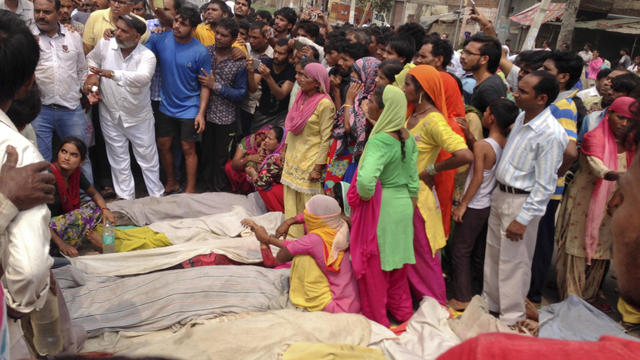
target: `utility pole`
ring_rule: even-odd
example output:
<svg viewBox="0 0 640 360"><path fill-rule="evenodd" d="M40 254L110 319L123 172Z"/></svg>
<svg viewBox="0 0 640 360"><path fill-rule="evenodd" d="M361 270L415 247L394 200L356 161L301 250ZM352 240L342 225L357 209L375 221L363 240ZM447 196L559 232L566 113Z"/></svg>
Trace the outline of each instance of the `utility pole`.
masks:
<svg viewBox="0 0 640 360"><path fill-rule="evenodd" d="M457 48L459 41L461 22L461 20L464 14L463 5L464 5L463 0L460 0L459 7L457 11L457 18L455 31L454 36L452 40L452 45L455 51Z"/></svg>
<svg viewBox="0 0 640 360"><path fill-rule="evenodd" d="M496 24L495 29L497 34L500 41L503 42L508 38L508 32L510 21L508 17L509 15L509 11L511 7L511 0L499 0L498 11L496 18Z"/></svg>
<svg viewBox="0 0 640 360"><path fill-rule="evenodd" d="M580 0L566 0L565 7L561 26L556 45L556 49L560 45L565 42L571 46L573 34L575 26L576 21L576 17L580 4Z"/></svg>
<svg viewBox="0 0 640 360"><path fill-rule="evenodd" d="M355 25L354 23L355 15L356 0L351 0L349 18L349 23Z"/></svg>
<svg viewBox="0 0 640 360"><path fill-rule="evenodd" d="M538 34L541 25L548 10L549 5L551 0L542 0L537 10L536 14L530 27L530 29L525 40L521 50L532 50L535 46L535 40Z"/></svg>

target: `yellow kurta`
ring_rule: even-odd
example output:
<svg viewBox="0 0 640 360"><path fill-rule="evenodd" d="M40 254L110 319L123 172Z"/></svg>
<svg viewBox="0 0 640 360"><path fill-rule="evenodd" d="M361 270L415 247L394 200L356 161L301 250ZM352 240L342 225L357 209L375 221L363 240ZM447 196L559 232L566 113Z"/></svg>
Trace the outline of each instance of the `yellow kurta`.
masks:
<svg viewBox="0 0 640 360"><path fill-rule="evenodd" d="M451 153L468 148L463 138L452 130L444 117L439 112L433 112L428 114L422 119L418 123L415 127L409 130L411 134L415 137L418 149L418 156L417 165L419 173L425 170L427 165L435 163L438 155L442 148ZM446 242L440 208L433 191L427 187L425 183L421 181L418 196L417 205L425 221L425 230L433 252L445 246Z"/></svg>
<svg viewBox="0 0 640 360"><path fill-rule="evenodd" d="M196 28L194 33L194 37L198 40L205 46L210 46L215 44L215 31L208 25L201 23ZM231 46L241 49L245 54L249 54L245 46L236 42Z"/></svg>

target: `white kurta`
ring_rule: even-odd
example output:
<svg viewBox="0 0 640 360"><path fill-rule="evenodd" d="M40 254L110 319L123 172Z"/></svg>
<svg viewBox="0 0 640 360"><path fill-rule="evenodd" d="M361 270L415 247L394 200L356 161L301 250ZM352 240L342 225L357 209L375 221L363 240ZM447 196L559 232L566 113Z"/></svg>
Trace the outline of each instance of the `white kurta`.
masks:
<svg viewBox="0 0 640 360"><path fill-rule="evenodd" d="M131 171L128 144L132 143L135 157L142 170L149 196L158 197L165 192L159 177L159 161L155 138L154 121L150 96L150 84L155 70L156 62L155 54L139 43L134 50L124 59L114 37L109 41L102 39L87 56L88 65L115 72L113 79L101 78L100 87L101 100L100 107L100 124L104 135L108 159L112 169L112 176L115 192L121 199L135 199L135 185Z"/></svg>

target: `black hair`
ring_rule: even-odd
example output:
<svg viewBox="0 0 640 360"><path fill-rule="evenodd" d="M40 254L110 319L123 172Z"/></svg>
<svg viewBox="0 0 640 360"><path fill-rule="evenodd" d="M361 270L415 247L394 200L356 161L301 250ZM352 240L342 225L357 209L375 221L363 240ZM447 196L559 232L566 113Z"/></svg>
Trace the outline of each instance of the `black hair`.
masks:
<svg viewBox="0 0 640 360"><path fill-rule="evenodd" d="M495 73L497 71L502 54L502 46L499 40L493 37L488 36L481 33L477 33L470 37L469 41L482 43L482 46L480 48L480 52L481 56L488 56L489 58L487 66L487 70L491 73Z"/></svg>
<svg viewBox="0 0 640 360"><path fill-rule="evenodd" d="M298 18L296 13L295 10L289 7L283 7L274 12L273 17L281 16L285 19L286 19L289 24L294 25L296 24Z"/></svg>
<svg viewBox="0 0 640 360"><path fill-rule="evenodd" d="M255 15L260 17L265 20L268 25L272 25L273 21L273 18L270 12L265 10L258 10L260 11L256 11Z"/></svg>
<svg viewBox="0 0 640 360"><path fill-rule="evenodd" d="M209 3L205 3L201 5L199 9L201 13L205 13L207 11ZM177 9L176 10L177 12Z"/></svg>
<svg viewBox="0 0 640 360"><path fill-rule="evenodd" d="M369 51L367 46L363 44L358 42L352 43L345 42L339 50L340 53L344 53L351 57L353 60L357 60L361 58L369 56Z"/></svg>
<svg viewBox="0 0 640 360"><path fill-rule="evenodd" d="M378 71L380 72L388 79L392 82L394 81L396 75L401 72L404 66L400 61L395 59L391 60L385 60L380 63Z"/></svg>
<svg viewBox="0 0 640 360"><path fill-rule="evenodd" d="M12 101L19 89L32 78L37 64L39 60L39 45L32 34L29 29L21 19L11 11L5 10L0 10L0 85L0 102Z"/></svg>
<svg viewBox="0 0 640 360"><path fill-rule="evenodd" d="M41 94L38 87L35 83L27 93L24 98L13 100L10 107L6 113L16 127L20 130L30 123L37 117L40 112L42 104L41 101Z"/></svg>
<svg viewBox="0 0 640 360"><path fill-rule="evenodd" d="M374 34L376 38L376 42L379 44L386 45L389 41L393 35L393 33L391 30L390 32L388 28L382 28L379 32Z"/></svg>
<svg viewBox="0 0 640 360"><path fill-rule="evenodd" d="M404 58L404 64L410 63L415 55L415 47L413 38L405 36L395 35L389 40L388 45L398 56Z"/></svg>
<svg viewBox="0 0 640 360"><path fill-rule="evenodd" d="M337 181L332 188L333 190L333 196L334 198L338 203L340 207L343 211L344 213L344 206L346 199L343 198L342 183L341 181Z"/></svg>
<svg viewBox="0 0 640 360"><path fill-rule="evenodd" d="M355 37L357 42L361 43L367 46L371 43L371 34L366 29L358 28L352 28L347 31L347 34L354 34Z"/></svg>
<svg viewBox="0 0 640 360"><path fill-rule="evenodd" d="M629 49L627 48L622 48L621 51L626 52L624 53L628 55L629 53Z"/></svg>
<svg viewBox="0 0 640 360"><path fill-rule="evenodd" d="M433 57L442 56L443 58L443 62L442 66L446 67L450 64L453 54L453 48L450 41L445 39L431 37L427 37L424 39L423 46L430 43L432 46L431 53Z"/></svg>
<svg viewBox="0 0 640 360"><path fill-rule="evenodd" d="M56 154L58 154L64 145L70 143L75 145L78 150L79 151L81 160L85 160L87 155L87 147L85 143L79 138L74 136L68 136L64 138L63 138L56 152Z"/></svg>
<svg viewBox="0 0 640 360"><path fill-rule="evenodd" d="M288 51L291 52L293 48L289 47L289 39L285 38L282 38L277 40L275 46L281 46L279 47L286 46L288 47Z"/></svg>
<svg viewBox="0 0 640 360"><path fill-rule="evenodd" d="M188 21L191 27L194 28L202 22L201 17L199 12L197 8L191 5L184 5L175 13L183 19ZM214 1L220 1L216 0Z"/></svg>
<svg viewBox="0 0 640 360"><path fill-rule="evenodd" d="M423 26L418 23L406 23L397 28L396 34L401 37L409 37L413 39L414 43L414 53L418 52L423 45L423 41L426 35L426 32Z"/></svg>
<svg viewBox="0 0 640 360"><path fill-rule="evenodd" d="M537 84L533 86L533 90L535 91L536 95L547 95L548 98L545 106L549 106L555 100L559 93L559 86L555 76L545 71L541 70L538 70L531 73L530 75L537 77L539 80Z"/></svg>
<svg viewBox="0 0 640 360"><path fill-rule="evenodd" d="M535 70L539 69L550 55L550 51L540 50L527 50L521 52L516 58L515 64L521 68L525 67L525 66Z"/></svg>
<svg viewBox="0 0 640 360"><path fill-rule="evenodd" d="M640 84L640 78L636 74L630 73L625 73L615 77L611 81L611 87L613 91L627 94L631 94Z"/></svg>
<svg viewBox="0 0 640 360"><path fill-rule="evenodd" d="M52 2L54 3L54 7L56 11L60 10L61 6L61 1L59 0L47 0L48 2ZM31 2L33 3L36 1Z"/></svg>
<svg viewBox="0 0 640 360"><path fill-rule="evenodd" d="M279 144L282 140L284 135L284 130L282 127L278 126L274 126L271 130L273 130L276 136L276 140L277 140Z"/></svg>
<svg viewBox="0 0 640 360"><path fill-rule="evenodd" d="M599 71L596 78L598 80L602 80L602 79L607 77L612 71L612 69L608 68L604 68Z"/></svg>
<svg viewBox="0 0 640 360"><path fill-rule="evenodd" d="M585 47L586 46L590 49L588 50L592 50L592 44L590 43L585 43Z"/></svg>
<svg viewBox="0 0 640 360"><path fill-rule="evenodd" d="M252 5L252 0L244 0L247 1L248 8L250 9Z"/></svg>
<svg viewBox="0 0 640 360"><path fill-rule="evenodd" d="M221 27L227 30L231 33L231 37L235 39L237 37L239 30L239 26L237 22L232 18L227 17L223 17L214 25L217 27Z"/></svg>
<svg viewBox="0 0 640 360"><path fill-rule="evenodd" d="M185 5L185 0L173 0L173 5L174 9L176 12ZM207 4L202 5L205 6L205 12L206 10L206 6Z"/></svg>
<svg viewBox="0 0 640 360"><path fill-rule="evenodd" d="M211 0L207 5L207 7L212 4L217 4L223 14L223 17L232 17L233 13L229 6L222 0Z"/></svg>
<svg viewBox="0 0 640 360"><path fill-rule="evenodd" d="M267 24L265 22L261 21L255 21L250 23L249 31L254 30L259 30L262 36L265 37L265 36L262 31L263 27Z"/></svg>
<svg viewBox="0 0 640 360"><path fill-rule="evenodd" d="M382 85L384 86L376 87L372 95L373 100L374 100L379 108L382 109L384 108L383 94L385 89L387 85Z"/></svg>
<svg viewBox="0 0 640 360"><path fill-rule="evenodd" d="M309 20L302 20L298 22L297 27L299 29L303 29L305 33L309 35L314 42L316 42L318 37L320 34L319 26L315 23Z"/></svg>
<svg viewBox="0 0 640 360"><path fill-rule="evenodd" d="M566 89L570 89L577 83L581 76L583 68L583 61L581 57L574 53L568 51L558 50L553 50L549 56L549 59L553 60L559 74L565 73L569 73L569 79L566 85Z"/></svg>
<svg viewBox="0 0 640 360"><path fill-rule="evenodd" d="M251 23L247 20L245 19L243 19L237 22L238 26L239 29L243 29L247 31L247 32L249 31L251 27Z"/></svg>
<svg viewBox="0 0 640 360"><path fill-rule="evenodd" d="M324 49L325 54L328 53L332 51L340 52L341 49L349 44L347 40L344 38L336 38L329 41L325 44Z"/></svg>
<svg viewBox="0 0 640 360"><path fill-rule="evenodd" d="M505 98L497 98L490 102L489 107L491 113L495 118L498 126L501 132L505 137L509 135L511 125L514 123L519 113L519 108L512 101Z"/></svg>

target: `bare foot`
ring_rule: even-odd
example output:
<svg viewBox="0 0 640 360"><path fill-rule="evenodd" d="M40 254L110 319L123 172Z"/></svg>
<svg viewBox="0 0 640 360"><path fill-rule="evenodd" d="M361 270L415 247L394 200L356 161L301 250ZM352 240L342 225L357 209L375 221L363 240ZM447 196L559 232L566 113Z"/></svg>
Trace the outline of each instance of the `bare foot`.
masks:
<svg viewBox="0 0 640 360"><path fill-rule="evenodd" d="M87 238L95 249L100 251L101 253L102 249L102 239L100 235L95 230L91 230L86 233Z"/></svg>
<svg viewBox="0 0 640 360"><path fill-rule="evenodd" d="M447 305L457 311L464 311L469 304L471 302L466 302L460 301L454 298L451 298L447 303Z"/></svg>

